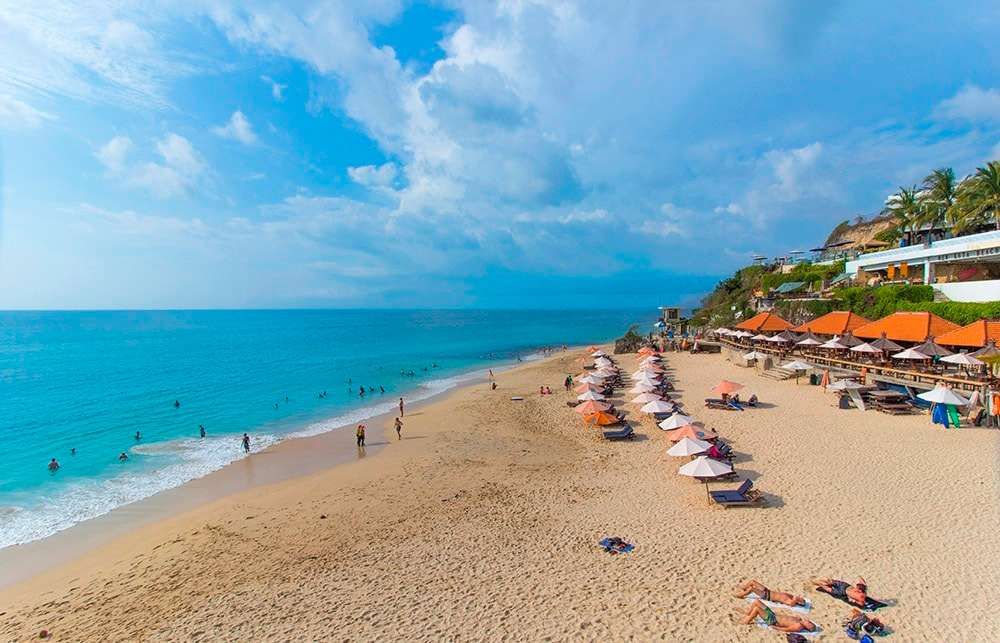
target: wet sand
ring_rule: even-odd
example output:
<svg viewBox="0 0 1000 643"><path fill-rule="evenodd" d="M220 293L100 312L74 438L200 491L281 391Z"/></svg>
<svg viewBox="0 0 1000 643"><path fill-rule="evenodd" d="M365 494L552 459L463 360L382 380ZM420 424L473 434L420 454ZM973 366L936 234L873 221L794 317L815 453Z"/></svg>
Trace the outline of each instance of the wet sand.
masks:
<svg viewBox="0 0 1000 643"><path fill-rule="evenodd" d="M566 406L561 378L580 369L579 353L568 353L501 374L497 392L482 384L461 388L407 416L403 442L390 439L380 453L301 477L255 487L135 529L70 561L0 592L0 640L29 640L46 627L57 640L286 640L290 638L361 640L505 639L727 641L780 639L778 634L735 623L746 603L731 596L736 583L751 576L776 589L804 593L815 604L809 616L824 628L823 640L838 640L849 608L806 587L810 576L867 577L872 595L895 603L879 615L895 630L891 641L1000 640L995 606L1000 598L1000 510L997 467L1000 432L971 429L945 431L931 426L927 417L841 411L819 387L769 380L710 355L667 354L685 408L734 444L737 472L754 480L770 502L766 508L724 509L708 506L703 485L675 474L684 460L665 455L669 442L651 420L636 417L637 440L607 444ZM765 405L742 413L703 409L701 401L722 377L743 382ZM616 534L637 545L630 555L612 557L595 546L599 538ZM619 356L626 373L635 370L636 356ZM555 396L538 396L538 384L552 386Z"/></svg>

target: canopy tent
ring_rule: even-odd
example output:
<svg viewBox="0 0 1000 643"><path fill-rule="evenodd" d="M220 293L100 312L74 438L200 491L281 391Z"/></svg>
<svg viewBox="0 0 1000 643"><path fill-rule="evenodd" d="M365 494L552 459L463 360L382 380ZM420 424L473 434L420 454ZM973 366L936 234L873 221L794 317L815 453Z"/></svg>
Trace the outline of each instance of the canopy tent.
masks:
<svg viewBox="0 0 1000 643"><path fill-rule="evenodd" d="M939 385L929 391L917 395L918 398L927 401L940 404L949 404L959 406L965 406L969 404L969 400L956 393L951 389L943 385Z"/></svg>
<svg viewBox="0 0 1000 643"><path fill-rule="evenodd" d="M661 400L655 400L647 403L640 408L641 412L650 414L659 413L665 413L673 411L676 407L674 403Z"/></svg>
<svg viewBox="0 0 1000 643"><path fill-rule="evenodd" d="M600 412L609 410L612 406L608 403L594 400L588 400L574 407L574 411L582 415L592 415Z"/></svg>
<svg viewBox="0 0 1000 643"><path fill-rule="evenodd" d="M922 353L916 348L910 348L891 356L895 359L918 360L929 360L930 357Z"/></svg>
<svg viewBox="0 0 1000 643"><path fill-rule="evenodd" d="M683 427L684 426L692 425L695 421L693 417L678 413L660 422L658 426L662 429L667 431Z"/></svg>
<svg viewBox="0 0 1000 643"><path fill-rule="evenodd" d="M731 394L745 387L744 385L726 380L724 380L711 389L714 392L721 395L726 395Z"/></svg>
<svg viewBox="0 0 1000 643"><path fill-rule="evenodd" d="M660 400L663 398L659 395L651 392L643 393L638 395L629 402L639 404L645 404L649 402Z"/></svg>
<svg viewBox="0 0 1000 643"><path fill-rule="evenodd" d="M679 457L695 455L701 454L707 451L711 448L711 443L701 440L688 438L684 438L675 444L667 451L668 455Z"/></svg>
<svg viewBox="0 0 1000 643"><path fill-rule="evenodd" d="M606 399L604 395L595 391L587 391L577 396L577 399L582 401L595 400L602 400Z"/></svg>

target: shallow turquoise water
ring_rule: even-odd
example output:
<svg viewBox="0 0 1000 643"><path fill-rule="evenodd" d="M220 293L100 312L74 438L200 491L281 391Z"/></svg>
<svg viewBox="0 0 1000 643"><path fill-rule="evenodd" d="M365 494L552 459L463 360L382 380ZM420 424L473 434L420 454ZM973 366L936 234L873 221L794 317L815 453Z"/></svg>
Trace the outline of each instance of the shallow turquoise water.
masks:
<svg viewBox="0 0 1000 643"><path fill-rule="evenodd" d="M0 312L0 547L35 539L215 470L243 456L238 440L244 431L251 434L254 451L290 435L316 433L393 408L401 395L415 401L455 385L466 372L509 363L544 346L602 341L622 334L632 322L645 330L655 317L651 311L580 312L575 311L306 311ZM54 456L62 465L54 475L45 466ZM207 428L207 438L199 438L199 423ZM358 387L376 387L361 398ZM116 459L123 450L130 458L123 464Z"/></svg>

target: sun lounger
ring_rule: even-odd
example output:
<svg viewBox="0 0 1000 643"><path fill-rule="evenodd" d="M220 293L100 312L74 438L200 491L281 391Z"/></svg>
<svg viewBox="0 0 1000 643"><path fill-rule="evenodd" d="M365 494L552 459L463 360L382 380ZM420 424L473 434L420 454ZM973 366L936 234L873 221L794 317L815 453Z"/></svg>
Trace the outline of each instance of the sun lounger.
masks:
<svg viewBox="0 0 1000 643"><path fill-rule="evenodd" d="M710 496L715 503L725 507L734 506L753 506L763 504L763 496L756 490L752 489L752 481L748 479L743 482L740 487L734 490L711 491Z"/></svg>
<svg viewBox="0 0 1000 643"><path fill-rule="evenodd" d="M634 429L630 426L627 425L620 430L610 431L604 431L603 434L604 439L609 440L631 440L634 436Z"/></svg>
<svg viewBox="0 0 1000 643"><path fill-rule="evenodd" d="M867 596L864 606L859 606L848 600L846 596L836 596L822 588L817 587L817 591L828 595L853 607L859 607L864 610L869 611L874 611L888 606L888 604L877 600Z"/></svg>

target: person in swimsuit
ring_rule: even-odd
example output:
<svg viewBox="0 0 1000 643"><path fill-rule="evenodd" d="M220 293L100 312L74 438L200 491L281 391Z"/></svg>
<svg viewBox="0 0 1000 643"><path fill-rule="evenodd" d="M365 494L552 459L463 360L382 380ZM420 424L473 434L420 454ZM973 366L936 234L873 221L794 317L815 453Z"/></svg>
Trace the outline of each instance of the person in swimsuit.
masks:
<svg viewBox="0 0 1000 643"><path fill-rule="evenodd" d="M52 458L50 462L48 464L48 470L53 472L58 470L60 467L59 463L57 462L56 458Z"/></svg>
<svg viewBox="0 0 1000 643"><path fill-rule="evenodd" d="M818 578L811 581L817 588L822 590L837 598L845 598L850 605L858 607L864 607L867 600L867 585L864 578L859 578L855 584L851 585L844 581L830 578Z"/></svg>
<svg viewBox="0 0 1000 643"><path fill-rule="evenodd" d="M744 598L753 592L759 599L783 604L794 607L807 605L805 599L792 594L779 591L773 591L766 587L761 583L752 579L739 584L735 593L736 598Z"/></svg>
<svg viewBox="0 0 1000 643"><path fill-rule="evenodd" d="M251 449L250 444L250 438L247 433L244 433L242 439L242 447L244 452L249 454Z"/></svg>
<svg viewBox="0 0 1000 643"><path fill-rule="evenodd" d="M752 624L758 617L769 627L782 632L811 632L816 631L817 627L812 621L795 615L777 614L760 600L755 600L751 605L740 621L741 624Z"/></svg>
<svg viewBox="0 0 1000 643"><path fill-rule="evenodd" d="M365 433L366 429L364 424L358 424L356 431L356 438L358 447L365 447Z"/></svg>
<svg viewBox="0 0 1000 643"><path fill-rule="evenodd" d="M401 432L403 425L401 420L398 416L394 421L395 430L397 434L398 440L401 440Z"/></svg>

